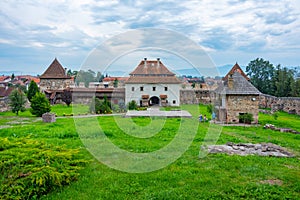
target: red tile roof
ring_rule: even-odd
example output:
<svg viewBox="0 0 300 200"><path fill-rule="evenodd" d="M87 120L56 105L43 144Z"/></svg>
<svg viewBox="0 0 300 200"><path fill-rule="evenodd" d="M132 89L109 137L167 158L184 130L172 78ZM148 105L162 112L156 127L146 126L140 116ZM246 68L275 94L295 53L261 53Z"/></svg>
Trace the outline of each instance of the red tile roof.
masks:
<svg viewBox="0 0 300 200"><path fill-rule="evenodd" d="M117 79L119 81L127 81L129 77L105 77L103 80L103 82L115 81L113 80Z"/></svg>
<svg viewBox="0 0 300 200"><path fill-rule="evenodd" d="M136 67L134 71L129 74L132 75L152 75L169 76L174 76L175 74L168 70L166 66L159 60L142 60L138 66Z"/></svg>
<svg viewBox="0 0 300 200"><path fill-rule="evenodd" d="M145 60L141 61L134 71L130 73L130 76L126 82L127 83L166 83L177 84L182 83L175 75L175 74L168 70L166 66L159 60Z"/></svg>
<svg viewBox="0 0 300 200"><path fill-rule="evenodd" d="M232 68L226 75L223 79L224 81L228 80L228 76L231 75L235 74L233 73L236 72L237 72L241 74L246 80L250 80L249 76L248 78L247 76L237 63L232 67Z"/></svg>
<svg viewBox="0 0 300 200"><path fill-rule="evenodd" d="M1 82L11 77L9 76L0 76L0 80Z"/></svg>
<svg viewBox="0 0 300 200"><path fill-rule="evenodd" d="M132 76L125 82L128 83L166 83L177 84L182 83L177 77L173 76L164 77L156 76Z"/></svg>
<svg viewBox="0 0 300 200"><path fill-rule="evenodd" d="M40 77L41 79L50 78L57 78L70 79L71 77L66 75L65 70L56 58L54 60L47 69Z"/></svg>
<svg viewBox="0 0 300 200"><path fill-rule="evenodd" d="M14 88L12 87L4 88L6 87L0 87L0 97L5 97L9 96L12 91Z"/></svg>

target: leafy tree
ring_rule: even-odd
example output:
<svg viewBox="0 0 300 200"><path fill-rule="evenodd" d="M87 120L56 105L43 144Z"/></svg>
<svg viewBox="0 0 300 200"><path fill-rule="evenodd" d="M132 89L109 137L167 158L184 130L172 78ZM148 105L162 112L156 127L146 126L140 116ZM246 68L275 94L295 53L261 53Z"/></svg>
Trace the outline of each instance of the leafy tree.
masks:
<svg viewBox="0 0 300 200"><path fill-rule="evenodd" d="M70 89L71 88L67 88L63 90L62 97L62 101L66 103L68 107L71 103L72 101L72 93Z"/></svg>
<svg viewBox="0 0 300 200"><path fill-rule="evenodd" d="M27 96L28 100L31 102L32 97L36 95L35 94L39 92L39 90L37 85L32 79L31 81L28 89Z"/></svg>
<svg viewBox="0 0 300 200"><path fill-rule="evenodd" d="M300 78L298 79L296 79L292 84L291 92L291 96L296 97L300 97Z"/></svg>
<svg viewBox="0 0 300 200"><path fill-rule="evenodd" d="M114 88L117 88L118 86L118 84L119 82L117 78L116 77L113 83Z"/></svg>
<svg viewBox="0 0 300 200"><path fill-rule="evenodd" d="M273 84L272 81L271 81L274 75L274 66L269 61L265 61L265 60L261 58L257 58L249 63L246 67L246 72L247 74L250 78L251 83L261 92L265 94L269 94L274 95L274 93L275 89Z"/></svg>
<svg viewBox="0 0 300 200"><path fill-rule="evenodd" d="M14 89L9 96L10 102L9 104L11 108L13 113L17 113L15 114L18 115L19 111L24 112L25 110L26 97L22 90L20 89Z"/></svg>
<svg viewBox="0 0 300 200"><path fill-rule="evenodd" d="M27 89L25 85L22 85L18 83L18 84L15 85L15 87L20 89L25 93L23 94L27 94Z"/></svg>
<svg viewBox="0 0 300 200"><path fill-rule="evenodd" d="M46 97L45 94L43 94L39 92L38 92L32 97L31 102L31 107L30 112L34 115L41 117L43 113L49 112L51 111L51 107L49 101Z"/></svg>
<svg viewBox="0 0 300 200"><path fill-rule="evenodd" d="M68 77L69 76L73 76L74 78L75 79L76 79L78 72L79 71L74 70L73 72L70 68L67 72Z"/></svg>
<svg viewBox="0 0 300 200"><path fill-rule="evenodd" d="M275 89L274 95L280 97L285 97L292 96L292 87L295 81L294 80L294 70L286 68L287 67L281 68L281 66L279 64L276 68L274 75L273 81Z"/></svg>
<svg viewBox="0 0 300 200"><path fill-rule="evenodd" d="M78 72L75 80L76 84L79 84L80 82L84 82L85 86L88 87L89 83L92 82L99 82L99 81L101 77L102 76L100 72L97 73L97 76L95 72L89 69L88 71L81 70Z"/></svg>

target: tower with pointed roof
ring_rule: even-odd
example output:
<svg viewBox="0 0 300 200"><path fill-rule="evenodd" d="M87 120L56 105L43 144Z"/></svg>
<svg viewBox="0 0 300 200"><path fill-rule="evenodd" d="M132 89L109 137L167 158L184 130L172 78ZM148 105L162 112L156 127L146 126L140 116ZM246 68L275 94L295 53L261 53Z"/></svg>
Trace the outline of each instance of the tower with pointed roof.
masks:
<svg viewBox="0 0 300 200"><path fill-rule="evenodd" d="M67 75L66 71L67 69L62 66L59 61L55 58L48 68L46 70L40 77L40 90L43 91L50 90L48 91L58 90L62 90L68 87L74 83L71 77Z"/></svg>
<svg viewBox="0 0 300 200"><path fill-rule="evenodd" d="M258 123L258 111L259 97L260 93L257 88L256 88L250 83L249 79L237 63L236 63L223 79L223 81L215 91L216 98L215 105L216 114L219 121L227 123L237 123L241 122L238 117L247 113L251 113L254 119L254 123Z"/></svg>
<svg viewBox="0 0 300 200"><path fill-rule="evenodd" d="M134 70L129 74L130 76L125 83L125 102L127 103L133 100L137 102L138 105L143 106L155 105L164 106L170 105L171 106L180 106L180 91L181 81L176 77L174 73L169 70L161 61L159 58L156 60L148 60L145 57Z"/></svg>

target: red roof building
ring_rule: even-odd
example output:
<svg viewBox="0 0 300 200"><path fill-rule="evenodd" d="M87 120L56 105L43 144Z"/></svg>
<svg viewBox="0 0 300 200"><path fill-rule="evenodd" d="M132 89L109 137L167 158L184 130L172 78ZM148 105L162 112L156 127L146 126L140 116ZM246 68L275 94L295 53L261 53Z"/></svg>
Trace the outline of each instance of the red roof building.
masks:
<svg viewBox="0 0 300 200"><path fill-rule="evenodd" d="M63 67L56 58L54 60L46 70L40 77L40 88L42 91L47 90L54 90L63 89L69 87L69 86L74 84L74 80L69 76L68 76L66 72L67 68L63 68Z"/></svg>

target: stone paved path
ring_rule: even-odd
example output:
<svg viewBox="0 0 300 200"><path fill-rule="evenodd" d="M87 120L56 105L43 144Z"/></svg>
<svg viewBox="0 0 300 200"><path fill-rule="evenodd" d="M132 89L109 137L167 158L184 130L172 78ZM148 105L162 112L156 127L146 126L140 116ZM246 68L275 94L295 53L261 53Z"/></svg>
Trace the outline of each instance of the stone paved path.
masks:
<svg viewBox="0 0 300 200"><path fill-rule="evenodd" d="M138 111L132 110L128 111L125 115L125 117L152 117L156 116L159 117L176 118L190 118L193 116L187 111L183 110L165 111L161 111L160 112L159 107L153 107L149 108L145 111Z"/></svg>

